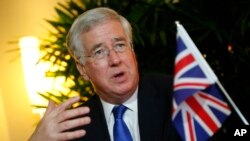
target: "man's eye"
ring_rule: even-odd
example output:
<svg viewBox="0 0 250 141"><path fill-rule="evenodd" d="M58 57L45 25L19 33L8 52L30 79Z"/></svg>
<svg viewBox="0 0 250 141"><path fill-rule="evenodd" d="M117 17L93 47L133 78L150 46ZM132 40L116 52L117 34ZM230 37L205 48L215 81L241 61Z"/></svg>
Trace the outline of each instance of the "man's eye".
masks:
<svg viewBox="0 0 250 141"><path fill-rule="evenodd" d="M126 44L121 44L121 43L116 46L120 47L124 47L125 45Z"/></svg>
<svg viewBox="0 0 250 141"><path fill-rule="evenodd" d="M116 44L115 48L118 50L120 50L124 48L125 48L125 44L121 43L120 44Z"/></svg>
<svg viewBox="0 0 250 141"><path fill-rule="evenodd" d="M98 50L94 51L94 56L102 55L104 53L104 49L96 49Z"/></svg>

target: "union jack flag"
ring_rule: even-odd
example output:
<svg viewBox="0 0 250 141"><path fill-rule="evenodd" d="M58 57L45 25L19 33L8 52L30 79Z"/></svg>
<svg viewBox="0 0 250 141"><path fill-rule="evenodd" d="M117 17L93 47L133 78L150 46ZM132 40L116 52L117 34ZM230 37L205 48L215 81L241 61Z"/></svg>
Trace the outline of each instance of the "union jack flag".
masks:
<svg viewBox="0 0 250 141"><path fill-rule="evenodd" d="M174 93L173 104L173 113L172 117L174 124L182 139L186 141L205 141L215 133L222 125L226 118L230 115L231 111L227 103L225 102L221 92L217 84L218 79L214 73L200 53L195 45L183 27L183 26L177 23L177 53L175 61Z"/></svg>

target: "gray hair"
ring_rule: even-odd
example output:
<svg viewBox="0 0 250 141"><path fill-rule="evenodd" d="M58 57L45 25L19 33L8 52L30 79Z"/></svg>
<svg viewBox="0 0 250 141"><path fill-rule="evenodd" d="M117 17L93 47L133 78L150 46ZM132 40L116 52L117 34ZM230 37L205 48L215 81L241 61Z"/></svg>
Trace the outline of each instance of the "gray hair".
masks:
<svg viewBox="0 0 250 141"><path fill-rule="evenodd" d="M81 39L81 35L84 33L89 31L97 25L107 21L110 20L116 20L120 22L124 30L127 37L132 46L132 29L130 24L124 17L120 15L115 11L109 8L103 7L99 7L87 11L80 15L74 22L71 27L67 36L67 47L71 56L76 60L74 61L78 61L83 64L85 63L84 56L84 47Z"/></svg>

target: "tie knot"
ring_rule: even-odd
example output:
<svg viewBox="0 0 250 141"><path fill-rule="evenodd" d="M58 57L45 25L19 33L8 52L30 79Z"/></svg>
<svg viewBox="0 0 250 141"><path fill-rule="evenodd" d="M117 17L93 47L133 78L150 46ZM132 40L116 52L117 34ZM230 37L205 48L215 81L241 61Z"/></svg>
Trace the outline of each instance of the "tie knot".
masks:
<svg viewBox="0 0 250 141"><path fill-rule="evenodd" d="M116 106L113 108L113 112L115 119L122 119L123 115L127 108L127 107L123 105L118 105L120 106Z"/></svg>

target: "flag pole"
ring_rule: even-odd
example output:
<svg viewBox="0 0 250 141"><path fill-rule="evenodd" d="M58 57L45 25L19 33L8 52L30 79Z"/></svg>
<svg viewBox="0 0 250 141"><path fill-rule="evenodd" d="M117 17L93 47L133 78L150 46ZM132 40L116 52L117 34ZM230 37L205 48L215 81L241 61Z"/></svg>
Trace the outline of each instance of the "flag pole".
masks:
<svg viewBox="0 0 250 141"><path fill-rule="evenodd" d="M229 102L233 107L238 115L241 119L245 125L249 125L248 121L246 119L243 115L238 108L229 95L219 81L216 81L216 82L221 90L222 90L223 94L225 95Z"/></svg>
<svg viewBox="0 0 250 141"><path fill-rule="evenodd" d="M200 54L196 46L193 42L191 38L185 38L190 42L192 47L196 47L192 49L195 51L193 53L199 58L198 61L199 61L207 68L204 71L212 77L212 78L217 81L215 81L227 99L238 115L241 119L245 125L249 125L248 121L246 119L236 105L231 98L222 85L219 81L217 77L213 71L209 66L207 62L205 60ZM176 25L181 29L183 34L186 34L186 37L190 37L189 36L186 32L184 28L179 22L180 21L175 21Z"/></svg>

